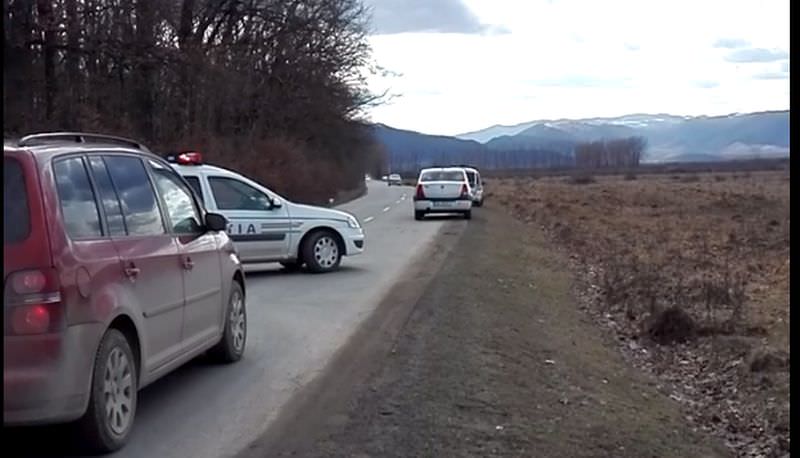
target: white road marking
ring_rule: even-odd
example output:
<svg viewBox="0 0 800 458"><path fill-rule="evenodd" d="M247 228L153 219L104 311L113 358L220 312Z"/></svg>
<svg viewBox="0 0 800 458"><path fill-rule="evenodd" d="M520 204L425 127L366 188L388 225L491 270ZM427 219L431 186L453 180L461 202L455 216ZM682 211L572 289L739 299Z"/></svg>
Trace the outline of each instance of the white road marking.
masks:
<svg viewBox="0 0 800 458"><path fill-rule="evenodd" d="M364 218L364 223L368 223L374 219L375 218L371 216Z"/></svg>
<svg viewBox="0 0 800 458"><path fill-rule="evenodd" d="M396 204L400 204L402 201L403 200L398 200L397 199Z"/></svg>
<svg viewBox="0 0 800 458"><path fill-rule="evenodd" d="M385 212L389 211L391 207L389 206L388 206L384 208L383 211L384 212Z"/></svg>
<svg viewBox="0 0 800 458"><path fill-rule="evenodd" d="M401 195L401 200L405 200L407 196L405 193Z"/></svg>

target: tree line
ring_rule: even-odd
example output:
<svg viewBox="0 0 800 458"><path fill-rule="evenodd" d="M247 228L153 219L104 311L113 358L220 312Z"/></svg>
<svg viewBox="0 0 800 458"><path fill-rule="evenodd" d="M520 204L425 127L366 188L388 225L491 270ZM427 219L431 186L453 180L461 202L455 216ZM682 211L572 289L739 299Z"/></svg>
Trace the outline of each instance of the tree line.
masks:
<svg viewBox="0 0 800 458"><path fill-rule="evenodd" d="M405 154L395 154L389 153L389 160L392 170L405 172L413 175L423 168L444 165L455 165L460 164L473 166L481 169L500 170L549 168L574 166L574 160L570 155L557 151L544 149L526 150L519 149L499 150L483 148L477 151L444 151L420 153L416 151Z"/></svg>
<svg viewBox="0 0 800 458"><path fill-rule="evenodd" d="M299 199L319 200L340 189L350 189L363 182L363 172L381 167L382 153L363 122L364 109L380 101L380 96L367 91L365 72L375 68L367 40L369 13L360 0L4 0L4 137L46 130L73 130L106 132L137 138L165 152L197 148L221 165L235 168Z"/></svg>
<svg viewBox="0 0 800 458"><path fill-rule="evenodd" d="M466 164L489 170L513 170L559 168L621 168L638 167L648 143L643 136L575 143L570 148L521 148L513 147L502 149L481 147L473 150L458 148L420 151L412 148L402 151L389 152L389 164L392 170L415 174L422 168L441 165Z"/></svg>
<svg viewBox="0 0 800 458"><path fill-rule="evenodd" d="M574 151L575 166L582 168L596 168L637 167L640 163L644 151L647 145L647 140L643 137L630 137L608 140L601 140L576 144Z"/></svg>

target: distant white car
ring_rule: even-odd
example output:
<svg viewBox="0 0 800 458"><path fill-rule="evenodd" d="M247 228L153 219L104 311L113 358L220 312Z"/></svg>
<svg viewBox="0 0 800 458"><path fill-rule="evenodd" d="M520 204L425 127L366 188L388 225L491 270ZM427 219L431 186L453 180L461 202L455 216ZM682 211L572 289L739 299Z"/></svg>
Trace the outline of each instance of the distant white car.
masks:
<svg viewBox="0 0 800 458"><path fill-rule="evenodd" d="M393 185L399 185L402 183L402 179L400 175L395 173L388 175L387 181L389 186Z"/></svg>
<svg viewBox="0 0 800 458"><path fill-rule="evenodd" d="M167 157L175 170L186 179L208 210L224 215L228 221L227 231L237 250L242 263L255 263L278 262L288 269L300 269L303 265L312 272L328 272L339 268L342 256L358 255L363 252L365 239L364 232L358 220L354 215L338 210L290 202L262 185L238 173L211 165L203 164L199 153L191 152Z"/></svg>
<svg viewBox="0 0 800 458"><path fill-rule="evenodd" d="M484 194L483 183L482 179L478 170L472 167L463 167L467 175L472 194L473 202L474 206L479 207L483 205Z"/></svg>
<svg viewBox="0 0 800 458"><path fill-rule="evenodd" d="M471 210L473 202L473 196L465 169L461 167L446 167L444 168L428 168L421 171L417 181L416 190L414 197L414 215L416 220L422 220L426 214L435 213L462 213L466 219L471 219Z"/></svg>

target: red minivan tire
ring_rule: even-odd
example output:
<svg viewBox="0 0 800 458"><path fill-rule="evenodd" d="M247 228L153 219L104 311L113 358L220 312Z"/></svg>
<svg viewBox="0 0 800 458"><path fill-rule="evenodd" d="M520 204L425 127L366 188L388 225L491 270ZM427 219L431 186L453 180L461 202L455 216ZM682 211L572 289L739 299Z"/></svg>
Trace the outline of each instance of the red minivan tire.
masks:
<svg viewBox="0 0 800 458"><path fill-rule="evenodd" d="M77 424L85 446L91 451L97 453L109 453L120 449L127 441L133 426L138 398L138 376L137 365L130 345L123 333L113 327L105 333L99 346L95 360L88 408Z"/></svg>
<svg viewBox="0 0 800 458"><path fill-rule="evenodd" d="M232 363L238 361L242 358L246 346L247 330L247 317L245 295L241 285L235 279L232 283L232 288L229 300L226 306L223 335L219 343L212 348L209 353L215 361L223 363Z"/></svg>

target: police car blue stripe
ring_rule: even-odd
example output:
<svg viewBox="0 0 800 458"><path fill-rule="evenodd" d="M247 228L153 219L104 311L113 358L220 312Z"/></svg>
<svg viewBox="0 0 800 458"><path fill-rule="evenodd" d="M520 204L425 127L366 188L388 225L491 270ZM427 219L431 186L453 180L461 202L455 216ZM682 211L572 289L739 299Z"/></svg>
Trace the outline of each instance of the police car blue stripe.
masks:
<svg viewBox="0 0 800 458"><path fill-rule="evenodd" d="M267 241L276 241L285 240L287 233L276 233L248 234L234 235L230 235L231 240L235 242Z"/></svg>

